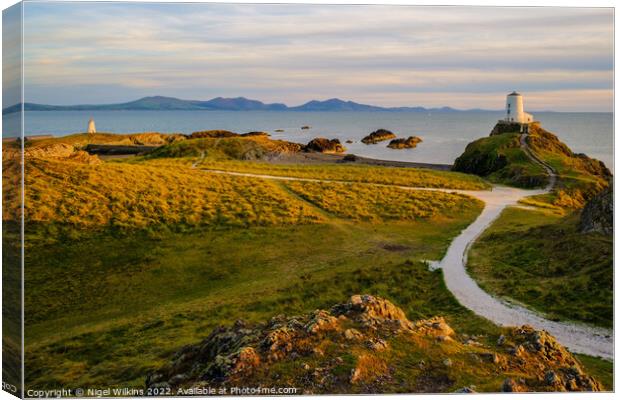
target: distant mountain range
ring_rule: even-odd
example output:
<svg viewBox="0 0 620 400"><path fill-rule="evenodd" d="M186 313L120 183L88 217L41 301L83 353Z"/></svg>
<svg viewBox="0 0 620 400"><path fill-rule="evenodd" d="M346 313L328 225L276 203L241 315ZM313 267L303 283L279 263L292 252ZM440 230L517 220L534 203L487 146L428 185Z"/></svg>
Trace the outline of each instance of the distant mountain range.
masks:
<svg viewBox="0 0 620 400"><path fill-rule="evenodd" d="M382 107L341 100L336 98L323 101L313 100L299 106L290 107L282 103L267 103L242 97L232 98L226 98L218 97L207 101L191 100L184 100L172 97L152 96L130 102L114 104L88 105L74 105L62 106L31 103L24 103L24 110L29 111L68 111L91 110L220 110L243 111L263 110L286 111L413 111L424 112L428 111L451 112L460 111L449 107L434 108L414 107ZM20 111L20 103L3 109L3 114Z"/></svg>

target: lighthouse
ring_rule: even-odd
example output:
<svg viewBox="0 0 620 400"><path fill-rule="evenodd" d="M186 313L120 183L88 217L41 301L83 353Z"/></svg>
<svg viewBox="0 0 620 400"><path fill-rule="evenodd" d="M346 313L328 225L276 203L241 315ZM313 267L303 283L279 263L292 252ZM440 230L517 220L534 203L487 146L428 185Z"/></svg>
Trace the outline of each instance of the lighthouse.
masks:
<svg viewBox="0 0 620 400"><path fill-rule="evenodd" d="M505 121L509 122L513 122L525 124L528 123L533 122L533 116L530 114L524 111L523 103L523 99L522 95L514 91L507 95L506 104L506 112Z"/></svg>
<svg viewBox="0 0 620 400"><path fill-rule="evenodd" d="M88 123L87 133L89 134L93 134L96 133L96 129L94 120L91 118Z"/></svg>

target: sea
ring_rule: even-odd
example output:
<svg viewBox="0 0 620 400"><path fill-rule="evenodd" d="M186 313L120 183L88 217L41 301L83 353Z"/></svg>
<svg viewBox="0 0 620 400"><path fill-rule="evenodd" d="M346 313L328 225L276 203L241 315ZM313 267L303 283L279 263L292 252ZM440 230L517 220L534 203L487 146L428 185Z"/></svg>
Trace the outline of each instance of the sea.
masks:
<svg viewBox="0 0 620 400"><path fill-rule="evenodd" d="M485 111L432 112L396 112L384 111L362 112L226 111L132 111L26 111L25 116L25 135L49 134L59 136L86 131L87 123L91 117L96 121L97 132L126 133L150 132L173 133L190 133L201 130L222 129L242 133L252 131L264 131L270 133L272 138L305 143L316 137L337 138L347 147L347 152L366 157L387 160L450 164L461 154L469 142L488 135L495 124L503 116L503 112ZM542 127L554 133L575 152L583 153L602 161L613 171L613 154L614 134L613 113L579 113L539 112L534 114L535 119L541 122ZM368 146L360 142L363 137L379 128L389 129L399 137L418 136L424 140L414 149L388 149L385 142ZM19 113L3 115L4 137L10 136L11 126L19 126ZM300 129L306 125L310 129Z"/></svg>

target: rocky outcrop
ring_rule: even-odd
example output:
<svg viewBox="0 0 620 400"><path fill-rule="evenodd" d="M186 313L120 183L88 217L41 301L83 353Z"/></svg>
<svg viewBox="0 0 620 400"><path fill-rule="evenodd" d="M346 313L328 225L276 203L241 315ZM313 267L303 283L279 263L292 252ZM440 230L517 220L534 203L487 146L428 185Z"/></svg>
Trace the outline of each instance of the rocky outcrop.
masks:
<svg viewBox="0 0 620 400"><path fill-rule="evenodd" d="M192 133L189 137L192 139L203 138L222 138L245 137L269 137L270 135L269 133L261 131L253 131L241 134L225 130L209 130L207 131L201 131Z"/></svg>
<svg viewBox="0 0 620 400"><path fill-rule="evenodd" d="M364 137L361 141L366 144L375 144L379 142L391 139L396 138L396 135L390 131L385 129L379 129Z"/></svg>
<svg viewBox="0 0 620 400"><path fill-rule="evenodd" d="M387 393L407 391L418 392L449 392L488 385L501 377L505 383L491 390L539 391L600 390L602 385L585 373L577 360L550 335L526 326L507 331L495 345L483 344L459 335L440 317L411 322L401 309L385 299L369 295L353 295L347 302L335 305L328 310L318 310L302 316L288 317L280 315L263 324L250 324L239 320L230 327L218 327L202 342L181 348L165 366L148 374L145 385L150 388L171 388L174 393L182 393L183 388L242 385L247 386L277 386L282 383L302 389L304 394L321 393ZM458 377L462 368L467 370L462 380Z"/></svg>
<svg viewBox="0 0 620 400"><path fill-rule="evenodd" d="M585 233L592 232L597 232L605 234L613 234L613 186L611 185L595 196L586 204L581 213L580 223L579 227L581 232Z"/></svg>
<svg viewBox="0 0 620 400"><path fill-rule="evenodd" d="M225 130L209 130L207 131L203 131L193 132L190 136L191 139L202 138L222 138L237 137L241 136L237 133Z"/></svg>
<svg viewBox="0 0 620 400"><path fill-rule="evenodd" d="M418 143L422 142L422 139L416 136L411 136L407 138L400 138L391 140L387 147L394 149L400 149L413 148L417 147Z"/></svg>
<svg viewBox="0 0 620 400"><path fill-rule="evenodd" d="M486 146L487 138L482 138L468 144L463 154L456 159L452 169L455 171L474 174L485 177L495 172L500 170L508 165L508 160L503 150L507 147ZM507 148L514 148L518 147L518 140L514 140L509 143Z"/></svg>
<svg viewBox="0 0 620 400"><path fill-rule="evenodd" d="M145 133L128 135L128 138L131 144L141 146L159 146L186 140L187 136L183 134L170 134L158 133L155 132L151 133Z"/></svg>
<svg viewBox="0 0 620 400"><path fill-rule="evenodd" d="M245 137L254 137L258 136L265 137L269 137L270 135L269 133L260 131L251 131L253 132L248 132L240 135L238 136Z"/></svg>
<svg viewBox="0 0 620 400"><path fill-rule="evenodd" d="M522 124L514 122L510 122L500 121L494 127L491 132L489 136L499 135L505 133L520 133L524 129Z"/></svg>
<svg viewBox="0 0 620 400"><path fill-rule="evenodd" d="M27 158L55 159L76 162L86 164L98 164L102 162L96 155L91 155L85 151L80 150L71 145L64 143L53 143L45 145L27 148L24 149L24 157Z"/></svg>
<svg viewBox="0 0 620 400"><path fill-rule="evenodd" d="M316 138L308 143L305 148L307 152L308 151L318 152L325 153L341 153L347 150L341 143L338 139Z"/></svg>

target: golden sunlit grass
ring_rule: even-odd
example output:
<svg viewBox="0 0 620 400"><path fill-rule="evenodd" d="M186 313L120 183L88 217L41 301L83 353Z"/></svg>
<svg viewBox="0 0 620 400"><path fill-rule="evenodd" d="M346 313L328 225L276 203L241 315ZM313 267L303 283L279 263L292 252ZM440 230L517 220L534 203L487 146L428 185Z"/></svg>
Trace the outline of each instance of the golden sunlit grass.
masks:
<svg viewBox="0 0 620 400"><path fill-rule="evenodd" d="M432 191L418 191L392 187L376 186L364 184L325 183L307 182L290 182L286 185L305 200L339 217L361 221L377 222L385 220L406 221L451 216L481 208L483 203L479 200L462 195Z"/></svg>
<svg viewBox="0 0 620 400"><path fill-rule="evenodd" d="M349 182L372 183L418 187L447 188L469 190L484 190L489 189L490 185L480 178L476 176L456 172L440 171L418 168L379 167L364 165L323 164L311 165L285 164L273 164L261 162L252 162L231 160L219 161L208 159L200 163L199 167L209 169L291 177L345 181Z"/></svg>
<svg viewBox="0 0 620 400"><path fill-rule="evenodd" d="M256 180L241 177L215 176L193 169L174 164L169 167L114 163L91 165L61 161L33 159L26 164L26 195L25 214L28 221L64 223L75 226L98 227L142 228L153 225L182 225L186 226L219 225L241 226L310 223L320 221L322 217L304 202L292 197L277 185L266 181L257 184Z"/></svg>

